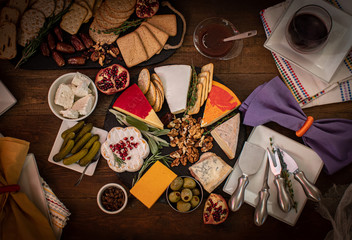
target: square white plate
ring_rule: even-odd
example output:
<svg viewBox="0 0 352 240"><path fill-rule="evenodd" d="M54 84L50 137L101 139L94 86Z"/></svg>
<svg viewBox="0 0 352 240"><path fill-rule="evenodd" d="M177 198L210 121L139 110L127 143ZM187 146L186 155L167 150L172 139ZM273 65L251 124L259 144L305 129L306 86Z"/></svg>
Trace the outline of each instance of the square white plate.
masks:
<svg viewBox="0 0 352 240"><path fill-rule="evenodd" d="M63 164L63 161L56 162L53 160L53 156L57 153L58 153L60 149L63 142L63 140L61 137L62 132L69 128L73 126L78 122L74 121L65 121L65 119L62 123L49 156L48 161L61 166L64 167L71 169L78 172L82 173L85 167L81 167L80 165L76 163L69 165L67 165ZM99 128L93 127L92 131L92 134L97 134L100 136L99 140L102 144L106 139L107 135L107 131L104 130ZM87 170L86 169L85 175L91 176L93 175L98 162L100 157L100 150L99 153L99 157L97 161L91 164L90 165Z"/></svg>
<svg viewBox="0 0 352 240"><path fill-rule="evenodd" d="M278 54L282 57L288 60L294 64L310 72L316 76L327 82L329 82L343 60L347 55L352 45L352 16L328 3L323 0L293 0L284 14L280 18L272 33L264 44L264 47ZM332 18L332 28L330 34L324 47L316 53L302 54L297 52L290 47L286 39L285 34L286 27L295 12L301 7L310 4L319 5L328 11Z"/></svg>
<svg viewBox="0 0 352 240"><path fill-rule="evenodd" d="M296 161L299 167L305 174L308 180L315 183L323 166L323 163L319 156L311 149L306 146L276 132L264 126L261 125L254 128L247 141L258 145L265 149L270 146L270 137L272 137L275 143L293 157ZM277 190L273 181L274 177L269 169L268 183L270 188L269 191L270 195L267 206L268 214L292 226L295 225L302 211L307 200L307 198L300 184L290 174L294 192L294 199L297 203L297 213L294 208L289 213L284 213L279 207L277 201ZM266 153L260 168L256 174L249 176L249 183L245 191L245 196L244 201L255 208L258 201L258 194L263 185L264 174L266 165L268 163ZM237 160L233 171L229 176L222 190L230 195L235 191L238 184L238 179L242 174Z"/></svg>
<svg viewBox="0 0 352 240"><path fill-rule="evenodd" d="M0 79L0 115L1 115L14 105L17 101L11 93L2 82Z"/></svg>
<svg viewBox="0 0 352 240"><path fill-rule="evenodd" d="M47 201L45 197L44 191L42 185L41 178L39 173L34 155L31 153L28 154L24 163L18 183L20 187L20 192L24 192L27 196L37 207L41 211L44 216L48 218L50 224L51 224L51 220Z"/></svg>

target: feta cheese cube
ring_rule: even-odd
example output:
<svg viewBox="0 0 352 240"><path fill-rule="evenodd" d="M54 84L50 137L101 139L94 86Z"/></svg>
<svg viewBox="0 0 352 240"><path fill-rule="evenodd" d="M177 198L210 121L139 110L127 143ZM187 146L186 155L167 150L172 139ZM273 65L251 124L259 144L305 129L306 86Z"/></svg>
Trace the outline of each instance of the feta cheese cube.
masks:
<svg viewBox="0 0 352 240"><path fill-rule="evenodd" d="M70 86L66 84L60 84L56 92L54 100L54 103L63 107L66 109L70 108L73 106L74 98L74 94Z"/></svg>
<svg viewBox="0 0 352 240"><path fill-rule="evenodd" d="M69 109L65 110L60 111L60 115L61 113L64 117L72 119L75 119L79 117L79 112L75 110Z"/></svg>
<svg viewBox="0 0 352 240"><path fill-rule="evenodd" d="M77 111L82 115L87 115L91 110L93 106L95 97L91 94L89 94L82 98L81 98L74 103L72 107L72 109Z"/></svg>

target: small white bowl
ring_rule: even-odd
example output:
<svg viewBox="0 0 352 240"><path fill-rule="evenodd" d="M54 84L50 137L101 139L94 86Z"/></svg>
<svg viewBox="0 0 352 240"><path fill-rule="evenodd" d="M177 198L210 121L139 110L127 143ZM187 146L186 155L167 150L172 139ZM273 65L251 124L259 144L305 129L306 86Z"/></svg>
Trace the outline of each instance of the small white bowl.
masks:
<svg viewBox="0 0 352 240"><path fill-rule="evenodd" d="M104 212L108 214L116 214L124 210L124 209L127 205L128 201L128 196L126 190L120 185L116 183L110 183L105 185L99 190L99 191L97 195L97 202L100 209ZM107 188L109 188L110 187L114 187L118 188L122 190L124 195L124 203L122 206L122 207L115 211L110 211L104 208L104 207L102 203L102 195Z"/></svg>
<svg viewBox="0 0 352 240"><path fill-rule="evenodd" d="M51 110L57 117L63 120L72 121L79 121L84 119L88 117L94 110L97 104L98 100L98 91L94 83L94 81L87 76L83 74L81 74L91 81L90 85L89 83L89 88L91 89L92 93L93 96L94 94L95 100L91 110L88 114L84 115L80 115L79 118L71 119L72 118L67 118L60 114L60 111L65 109L63 107L54 103L55 95L58 88L60 84L64 83L67 84L71 83L76 73L76 72L72 73L68 73L61 76L54 81L51 86L48 93L48 103Z"/></svg>

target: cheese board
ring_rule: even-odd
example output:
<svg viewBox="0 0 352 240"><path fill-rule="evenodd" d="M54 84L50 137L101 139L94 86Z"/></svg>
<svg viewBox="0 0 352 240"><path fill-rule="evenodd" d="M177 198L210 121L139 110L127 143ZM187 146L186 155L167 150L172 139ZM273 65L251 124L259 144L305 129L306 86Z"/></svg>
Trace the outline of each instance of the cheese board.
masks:
<svg viewBox="0 0 352 240"><path fill-rule="evenodd" d="M214 139L213 146L210 152L214 153L225 161L230 167L234 166L242 148L246 138L247 138L244 126L240 123L238 139L236 151L232 159L229 158L217 143ZM108 131L115 127L121 127L122 125L118 123L114 114L113 115L108 109L107 111L103 128ZM131 188L133 180L138 174L138 172L125 172L121 173L116 173L120 179L127 187ZM172 171L179 176L190 176L191 174L188 168L193 164L188 162L185 166L181 164L177 165L179 166L170 167L171 171ZM165 101L160 111L157 112L158 117L161 118L166 114L171 112L165 98ZM161 155L168 155L178 149L175 147L164 147L161 151ZM205 103L200 109L199 113L191 116L196 119L202 117L205 109ZM109 107L110 110L118 98L122 93L118 92L114 97ZM132 76L130 81L130 85L137 84L138 80L138 76ZM224 182L215 188L214 191L215 192L221 193ZM162 136L160 137L168 142L170 142L169 136ZM213 80L221 83L221 80L214 75ZM175 115L177 118L182 117L184 113L180 113ZM197 67L195 68L198 74L202 70ZM154 73L154 69L150 68L150 74ZM239 113L238 109L235 109L233 114ZM200 157L204 152L199 151ZM163 197L161 201L166 201Z"/></svg>
<svg viewBox="0 0 352 240"><path fill-rule="evenodd" d="M63 66L59 67L54 60L50 57L43 56L39 48L36 53L20 66L20 68L27 69L39 70L48 69L83 69L100 68L102 67L97 61L93 62L89 58L84 65L74 65L66 64ZM167 50L163 49L160 53L155 55L147 60L137 65L138 66L147 66L161 62L167 59L174 54L177 49L169 49ZM181 40L184 27L181 17L176 13L177 31L177 35L169 37L166 43L173 46L178 44ZM117 58L113 58L111 62L104 65L104 67L108 65L115 64L119 64L125 66L127 65L121 56L122 55L118 55ZM175 14L169 7L165 6L160 6L157 15L171 14ZM82 24L79 32L88 33L92 21L91 19L88 23ZM23 47L18 46L18 51L17 57L11 60L15 66L21 57ZM81 56L83 52L77 52L70 54L65 54L64 59L69 59L67 58ZM120 38L121 37L135 30L138 27L132 27L125 32L120 34ZM138 19L134 12L127 21ZM71 35L63 31L64 40L69 38Z"/></svg>

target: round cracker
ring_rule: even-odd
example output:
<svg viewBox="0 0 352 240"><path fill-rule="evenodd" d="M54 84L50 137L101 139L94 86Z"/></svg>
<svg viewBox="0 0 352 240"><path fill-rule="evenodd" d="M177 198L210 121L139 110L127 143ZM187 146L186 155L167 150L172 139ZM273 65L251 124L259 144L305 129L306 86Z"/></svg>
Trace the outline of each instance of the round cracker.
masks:
<svg viewBox="0 0 352 240"><path fill-rule="evenodd" d="M54 0L37 0L31 7L32 9L36 9L44 13L44 14L46 18L52 15L55 9L55 4L56 4Z"/></svg>
<svg viewBox="0 0 352 240"><path fill-rule="evenodd" d="M94 19L89 29L89 34L93 41L98 42L102 44L112 44L118 37L118 35L113 34L115 33L105 34L100 31L104 31L106 29L102 29L97 23Z"/></svg>
<svg viewBox="0 0 352 240"><path fill-rule="evenodd" d="M138 86L145 95L148 91L150 86L151 81L150 80L150 74L148 69L146 68L145 68L141 70L138 77Z"/></svg>
<svg viewBox="0 0 352 240"><path fill-rule="evenodd" d="M133 14L134 10L134 8L129 11L125 12L117 13L112 12L107 5L105 1L100 7L97 12L97 14L100 14L103 19L111 23L119 23L126 20Z"/></svg>
<svg viewBox="0 0 352 240"><path fill-rule="evenodd" d="M161 99L161 95L160 91L156 88L156 100L154 105L152 106L154 111L157 112L159 112L161 108L162 103Z"/></svg>
<svg viewBox="0 0 352 240"><path fill-rule="evenodd" d="M162 81L159 81L152 76L152 81L157 89L160 91L162 99L163 97L164 99L164 91L163 86L161 82Z"/></svg>
<svg viewBox="0 0 352 240"><path fill-rule="evenodd" d="M149 89L148 91L145 96L146 96L147 99L151 106L155 106L154 105L156 102L156 89L153 83L151 81L150 84Z"/></svg>
<svg viewBox="0 0 352 240"><path fill-rule="evenodd" d="M107 3L108 9L116 13L127 12L134 8L136 4L136 0L118 0L120 1L112 0L106 0L106 5Z"/></svg>

